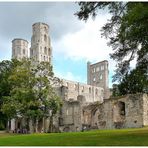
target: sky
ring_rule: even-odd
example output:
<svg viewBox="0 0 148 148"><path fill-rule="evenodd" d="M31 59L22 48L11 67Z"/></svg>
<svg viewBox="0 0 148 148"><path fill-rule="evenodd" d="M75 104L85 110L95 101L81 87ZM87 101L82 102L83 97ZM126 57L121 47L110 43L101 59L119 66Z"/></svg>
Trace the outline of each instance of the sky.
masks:
<svg viewBox="0 0 148 148"><path fill-rule="evenodd" d="M114 73L115 67L115 62L108 56L112 51L111 47L106 46L108 41L104 38L101 38L101 28L107 21L111 16L107 12L102 10L98 11L98 16L94 19L90 18L86 21L80 21L77 16L73 15L79 10L78 4L73 2L0 2L0 19L1 17L0 26L0 61L5 60L10 60L12 51L11 47L12 45L11 41L15 38L21 38L31 41L32 29L32 25L36 22L42 22L46 23L50 26L49 35L51 39L51 43L53 51L53 58L52 62L55 75L61 78L80 82L87 83L87 61L90 61L92 64L104 60L109 60L109 86L112 87L112 77Z"/></svg>

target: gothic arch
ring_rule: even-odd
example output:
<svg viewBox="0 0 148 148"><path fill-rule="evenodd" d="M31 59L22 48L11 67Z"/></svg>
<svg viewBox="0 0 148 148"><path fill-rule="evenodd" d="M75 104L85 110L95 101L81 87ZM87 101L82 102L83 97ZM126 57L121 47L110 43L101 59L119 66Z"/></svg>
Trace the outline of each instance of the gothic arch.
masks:
<svg viewBox="0 0 148 148"><path fill-rule="evenodd" d="M45 33L44 37L44 41L47 42L47 35Z"/></svg>

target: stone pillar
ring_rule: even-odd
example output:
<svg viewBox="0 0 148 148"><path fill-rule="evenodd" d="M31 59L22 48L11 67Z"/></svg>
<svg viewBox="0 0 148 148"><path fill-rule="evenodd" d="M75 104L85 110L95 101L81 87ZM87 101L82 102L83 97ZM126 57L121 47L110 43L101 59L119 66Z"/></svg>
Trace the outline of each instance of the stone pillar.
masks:
<svg viewBox="0 0 148 148"><path fill-rule="evenodd" d="M43 116L43 123L42 132L45 132L45 118Z"/></svg>
<svg viewBox="0 0 148 148"><path fill-rule="evenodd" d="M48 132L49 128L50 121L48 117L45 121L45 132Z"/></svg>
<svg viewBox="0 0 148 148"><path fill-rule="evenodd" d="M38 133L38 119L36 119L35 132Z"/></svg>
<svg viewBox="0 0 148 148"><path fill-rule="evenodd" d="M33 121L31 120L30 119L29 124L30 133L33 133L33 124L32 126Z"/></svg>
<svg viewBox="0 0 148 148"><path fill-rule="evenodd" d="M11 119L11 129L9 130L14 131L15 129L15 119Z"/></svg>

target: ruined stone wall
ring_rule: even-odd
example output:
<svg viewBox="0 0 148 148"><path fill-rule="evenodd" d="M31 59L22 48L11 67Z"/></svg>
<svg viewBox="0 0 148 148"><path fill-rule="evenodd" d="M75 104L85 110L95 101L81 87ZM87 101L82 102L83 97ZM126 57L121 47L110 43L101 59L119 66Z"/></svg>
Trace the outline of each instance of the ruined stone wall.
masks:
<svg viewBox="0 0 148 148"><path fill-rule="evenodd" d="M91 125L90 129L91 128L104 129L109 128L107 129L112 128L113 128L113 124L112 119L113 118L112 113L112 102L110 101L106 102L108 103L103 103L99 104L95 103L93 105L89 105L84 108L84 112L87 112L84 115L83 120L84 118L83 123L86 124ZM88 119L86 118L91 117Z"/></svg>
<svg viewBox="0 0 148 148"><path fill-rule="evenodd" d="M70 99L77 100L77 97L80 96L85 96L86 102L97 102L95 101L103 102L103 96L104 92L103 88L93 86L85 84L80 83L67 80L62 79L64 80L62 80L62 85L65 87L67 87L61 91L64 91L61 93L65 93L65 100L69 101L68 100Z"/></svg>
<svg viewBox="0 0 148 148"><path fill-rule="evenodd" d="M143 125L143 98L141 94L136 94L138 95L129 95L125 98L123 99L126 105L125 107L126 109L126 114L125 127L142 127Z"/></svg>
<svg viewBox="0 0 148 148"><path fill-rule="evenodd" d="M87 112L87 117L85 113L84 116L84 122L88 116L90 118L87 123L88 125L91 119L91 127L97 126L98 129L105 129L124 128L142 127L148 125L148 114L147 116L148 110L148 99L147 95L139 94L135 94L137 95L129 95L118 98L111 98L106 100L102 103L98 105L97 109L96 110L96 106L88 105L88 107L85 107L84 111Z"/></svg>
<svg viewBox="0 0 148 148"><path fill-rule="evenodd" d="M148 95L147 94L143 94L143 124L144 126L148 126Z"/></svg>
<svg viewBox="0 0 148 148"><path fill-rule="evenodd" d="M61 117L60 130L63 131L67 132L72 131L80 131L82 127L80 126L82 125L81 122L81 115L82 111L81 109L81 105L79 101L63 101L63 106L61 112Z"/></svg>
<svg viewBox="0 0 148 148"><path fill-rule="evenodd" d="M100 104L100 109L98 117L98 128L101 129L107 129L105 128L111 129L113 126L113 108L112 110L113 106L113 105L111 101L107 101L107 104L105 101L101 106Z"/></svg>

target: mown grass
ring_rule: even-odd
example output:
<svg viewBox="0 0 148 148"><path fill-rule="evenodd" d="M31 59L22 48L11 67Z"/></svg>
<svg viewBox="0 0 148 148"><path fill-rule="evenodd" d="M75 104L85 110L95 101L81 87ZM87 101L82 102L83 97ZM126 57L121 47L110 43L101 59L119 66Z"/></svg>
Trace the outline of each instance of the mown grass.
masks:
<svg viewBox="0 0 148 148"><path fill-rule="evenodd" d="M60 133L42 134L38 134L20 135L6 134L0 135L0 146L148 146L148 128L140 128L138 129L130 129L110 130L98 130L85 132L65 133Z"/></svg>

